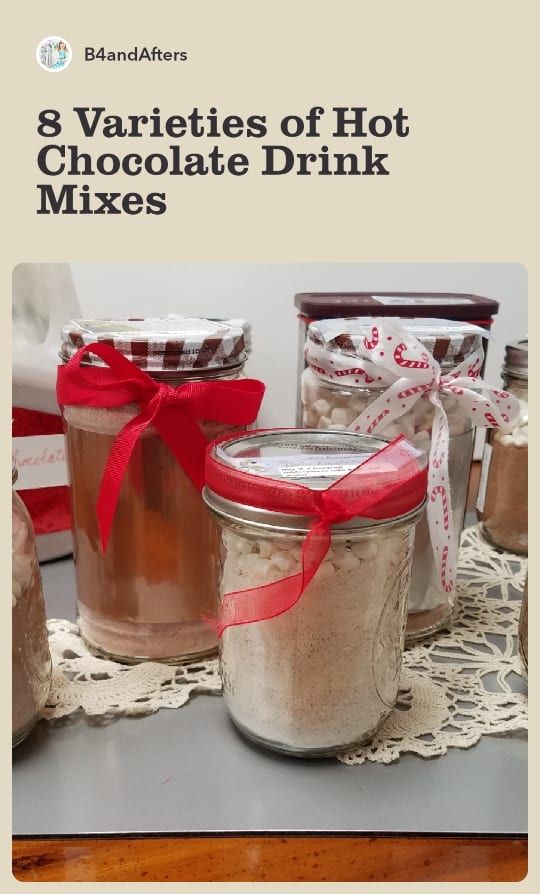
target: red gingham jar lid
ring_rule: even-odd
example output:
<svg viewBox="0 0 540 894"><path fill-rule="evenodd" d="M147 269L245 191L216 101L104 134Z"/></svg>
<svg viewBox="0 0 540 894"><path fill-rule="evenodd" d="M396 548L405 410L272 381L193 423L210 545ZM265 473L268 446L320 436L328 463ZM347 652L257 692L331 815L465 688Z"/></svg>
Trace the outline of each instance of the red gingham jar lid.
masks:
<svg viewBox="0 0 540 894"><path fill-rule="evenodd" d="M139 368L149 371L173 371L227 368L242 365L247 358L243 328L223 322L194 318L151 318L127 319L80 319L68 321L62 329L62 344L59 357L65 362L80 348L96 342L104 343L116 349ZM101 363L100 359L89 354L88 361L93 364Z"/></svg>

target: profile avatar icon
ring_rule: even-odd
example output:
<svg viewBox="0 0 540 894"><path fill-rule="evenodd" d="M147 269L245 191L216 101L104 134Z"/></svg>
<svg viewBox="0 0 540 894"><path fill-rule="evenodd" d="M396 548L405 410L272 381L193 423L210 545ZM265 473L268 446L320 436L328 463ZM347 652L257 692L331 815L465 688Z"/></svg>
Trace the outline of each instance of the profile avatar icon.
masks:
<svg viewBox="0 0 540 894"><path fill-rule="evenodd" d="M36 52L36 58L38 63L44 70L54 72L60 71L66 69L71 62L72 54L70 45L64 38L57 36L49 36L41 41L38 46Z"/></svg>

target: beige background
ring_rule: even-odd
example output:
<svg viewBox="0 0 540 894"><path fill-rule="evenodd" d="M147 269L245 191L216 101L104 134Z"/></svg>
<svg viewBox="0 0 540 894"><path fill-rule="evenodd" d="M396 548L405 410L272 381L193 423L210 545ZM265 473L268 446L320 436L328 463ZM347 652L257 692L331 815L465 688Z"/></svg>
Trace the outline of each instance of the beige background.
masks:
<svg viewBox="0 0 540 894"><path fill-rule="evenodd" d="M456 0L451 5L428 0L388 0L384 3L276 0L272 3L208 0L203 4L94 1L90 7L58 0L53 4L32 1L10 6L4 30L3 61L8 90L2 115L5 147L3 205L7 236L4 246L5 379L9 377L9 302L11 270L18 261L308 261L517 262L528 268L531 297L538 291L537 218L533 190L537 184L537 100L533 90L538 33L534 0L512 3L495 0ZM161 217L42 217L35 215L39 177L34 159L42 141L36 135L37 113L43 107L69 108L73 105L104 104L114 113L143 113L156 104L169 114L215 105L224 113L267 113L273 122L286 113L300 113L313 105L366 105L375 112L394 112L401 104L410 118L411 137L390 145L392 176L384 178L314 177L170 178L168 213ZM190 61L184 64L84 64L78 55L85 44L121 49L144 44L189 51ZM40 70L33 55L39 39L58 32L71 43L76 57L67 71L53 75ZM4 465L9 468L9 409L7 389L2 390ZM3 875L9 879L9 811L4 803ZM136 178L139 192L160 188L164 179ZM62 141L80 143L76 129L66 126ZM8 787L9 746L7 732L4 740L5 783ZM532 847L529 882L536 875L537 861ZM534 630L537 612L533 598L530 610ZM6 473L2 505L9 504ZM244 151L241 140L234 140L235 151ZM538 826L537 810L531 809L535 830ZM95 139L92 151L103 150Z"/></svg>

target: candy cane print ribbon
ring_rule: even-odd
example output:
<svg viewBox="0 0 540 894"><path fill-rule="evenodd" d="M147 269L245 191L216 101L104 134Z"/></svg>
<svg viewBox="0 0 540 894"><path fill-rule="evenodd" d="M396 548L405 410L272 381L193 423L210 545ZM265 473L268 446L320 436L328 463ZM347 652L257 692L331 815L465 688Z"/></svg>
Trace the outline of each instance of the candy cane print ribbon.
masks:
<svg viewBox="0 0 540 894"><path fill-rule="evenodd" d="M449 444L448 420L440 398L444 394L453 396L476 427L508 428L519 415L519 400L505 391L490 389L479 377L483 359L483 349L477 349L451 371L443 375L439 363L418 339L395 321L387 318L373 319L369 331L355 345L356 357L327 349L308 338L305 349L306 362L318 376L341 386L385 390L348 426L349 430L371 434L380 433L387 425L406 413L424 396L428 398L434 409L429 457L427 517L435 562L442 587L449 593L455 588L458 546L453 521L448 466Z"/></svg>
<svg viewBox="0 0 540 894"><path fill-rule="evenodd" d="M300 572L264 585L223 594L218 619L208 616L204 618L220 636L228 627L257 622L276 617L291 609L299 600L318 570L330 547L332 525L345 522L356 517L383 520L400 517L422 507L426 492L427 472L421 453L413 449L401 435L324 490L313 489L297 483L250 474L222 463L215 456L215 448L230 439L230 435L218 439L208 448L206 462L206 486L208 491L230 500L274 512L308 517L314 519L302 545Z"/></svg>
<svg viewBox="0 0 540 894"><path fill-rule="evenodd" d="M204 481L204 468L207 440L199 424L199 419L235 426L247 426L255 421L265 390L262 382L252 379L188 382L175 388L165 383L158 383L113 347L102 343L93 343L83 347L74 354L66 365L58 368L57 397L60 407L78 405L105 408L117 407L132 403L140 404L140 412L125 425L115 439L105 466L96 507L103 551L106 550L121 486L135 445L147 427L152 424L196 488L201 491ZM84 366L81 361L90 353L100 357L108 366Z"/></svg>

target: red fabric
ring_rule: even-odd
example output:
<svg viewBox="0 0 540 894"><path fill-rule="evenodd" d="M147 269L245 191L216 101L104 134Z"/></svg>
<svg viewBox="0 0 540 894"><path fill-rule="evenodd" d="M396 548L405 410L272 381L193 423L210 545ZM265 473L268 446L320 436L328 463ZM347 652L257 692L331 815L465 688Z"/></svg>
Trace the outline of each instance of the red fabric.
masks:
<svg viewBox="0 0 540 894"><path fill-rule="evenodd" d="M56 486L36 489L30 489L19 491L19 495L28 509L37 535L52 533L69 530L71 526L71 519L69 495L69 488L65 486ZM12 411L13 424L12 431L13 437L21 437L52 434L61 434L63 430L62 416L13 406Z"/></svg>
<svg viewBox="0 0 540 894"><path fill-rule="evenodd" d="M60 407L78 405L108 408L134 403L140 404L140 413L126 424L116 438L106 463L97 504L97 512L103 551L107 545L120 489L130 457L139 437L149 425L153 425L197 489L201 490L204 483L204 461L207 442L197 420L205 420L236 426L250 425L256 418L265 390L263 383L252 379L221 381L189 382L176 388L155 381L115 349L103 343L93 343L78 350L65 366L58 368L57 395ZM83 366L80 361L90 353L95 354L106 363L107 367Z"/></svg>
<svg viewBox="0 0 540 894"><path fill-rule="evenodd" d="M206 618L220 636L227 627L256 622L275 617L287 611L296 604L319 568L330 547L330 529L333 524L359 517L381 520L406 514L421 504L427 489L427 468L422 468L403 445L404 438L400 436L325 490L314 490L299 484L247 474L217 461L212 446L207 450L206 477L208 489L227 499L276 512L313 517L314 521L303 543L301 572L262 586L224 594L218 619Z"/></svg>

